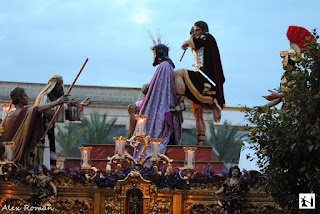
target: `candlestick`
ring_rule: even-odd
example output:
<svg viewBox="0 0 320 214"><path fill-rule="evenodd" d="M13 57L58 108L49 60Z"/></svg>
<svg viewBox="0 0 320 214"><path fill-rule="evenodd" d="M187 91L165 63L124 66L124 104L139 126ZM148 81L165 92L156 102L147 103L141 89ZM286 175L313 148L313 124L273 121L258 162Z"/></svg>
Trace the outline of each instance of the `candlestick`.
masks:
<svg viewBox="0 0 320 214"><path fill-rule="evenodd" d="M9 108L10 104L1 104L2 108L3 108L2 119L3 121L5 117L5 116L9 110Z"/></svg>
<svg viewBox="0 0 320 214"><path fill-rule="evenodd" d="M113 140L114 140L116 145L115 152L116 155L123 156L125 151L125 144L127 140L127 138L121 136L119 137L114 137Z"/></svg>
<svg viewBox="0 0 320 214"><path fill-rule="evenodd" d="M193 168L193 163L194 155L194 151L188 150L188 151L187 166L191 168Z"/></svg>
<svg viewBox="0 0 320 214"><path fill-rule="evenodd" d="M90 161L90 152L92 149L92 147L79 147L79 148L81 152L81 159L82 157L81 163L82 161L81 166L81 168L87 169L91 167L91 164L89 163Z"/></svg>
<svg viewBox="0 0 320 214"><path fill-rule="evenodd" d="M198 148L192 147L183 147L183 148L185 151L185 156L186 154L185 161L186 159L185 166L186 167L192 169L194 169L195 154L195 150Z"/></svg>
<svg viewBox="0 0 320 214"><path fill-rule="evenodd" d="M13 151L15 143L13 142L4 142L3 145L5 148L5 162L10 163L14 162L14 158Z"/></svg>
<svg viewBox="0 0 320 214"><path fill-rule="evenodd" d="M143 115L135 115L136 119L137 119L136 132L136 136L145 136L146 132L145 134L145 122L148 117L149 116Z"/></svg>
<svg viewBox="0 0 320 214"><path fill-rule="evenodd" d="M82 167L84 168L88 168L88 164L89 166L88 161L88 152L87 151L83 151L83 154L84 158L82 159L84 159Z"/></svg>
<svg viewBox="0 0 320 214"><path fill-rule="evenodd" d="M153 156L155 159L158 155L158 147L159 145L162 141L162 139L150 139L150 143L152 147L153 155Z"/></svg>

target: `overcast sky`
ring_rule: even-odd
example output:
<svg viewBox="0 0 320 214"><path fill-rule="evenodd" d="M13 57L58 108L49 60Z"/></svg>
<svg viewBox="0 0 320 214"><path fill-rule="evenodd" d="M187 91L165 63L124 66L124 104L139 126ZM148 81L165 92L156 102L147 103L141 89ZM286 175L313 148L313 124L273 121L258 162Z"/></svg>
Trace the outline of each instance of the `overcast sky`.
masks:
<svg viewBox="0 0 320 214"><path fill-rule="evenodd" d="M170 47L170 56L177 68L183 68L192 69L193 57L191 51L187 51L182 62L178 62L183 52L180 47L183 41L189 39L189 30L196 21L202 20L208 23L210 32L216 39L219 48L226 81L224 86L226 105L232 107L262 105L265 101L261 96L267 94L267 90L278 87L283 73L279 51L289 49L289 43L286 37L286 31L290 25L296 25L304 27L311 31L320 26L320 0L296 0L292 1L268 0L243 0L239 1L205 0L161 0L115 0L111 1L100 0L0 0L0 81L46 83L52 74L58 74L62 75L66 84L71 84L86 58L90 58L76 84L80 85L114 86L127 87L140 87L151 80L156 68L152 66L153 55L150 49L152 43L148 35L148 30L155 34L158 28L162 35L162 41Z"/></svg>

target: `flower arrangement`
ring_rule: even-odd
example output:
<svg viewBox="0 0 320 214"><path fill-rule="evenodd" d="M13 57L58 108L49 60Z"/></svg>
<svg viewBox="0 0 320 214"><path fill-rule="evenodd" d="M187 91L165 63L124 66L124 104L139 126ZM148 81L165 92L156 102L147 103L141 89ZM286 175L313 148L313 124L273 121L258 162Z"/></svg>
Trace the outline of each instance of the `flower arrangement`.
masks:
<svg viewBox="0 0 320 214"><path fill-rule="evenodd" d="M113 188L117 182L117 181L125 179L129 173L135 169L139 171L143 178L149 181L160 189L177 189L181 190L194 189L210 189L216 187L220 187L227 178L228 173L224 171L210 172L198 172L190 179L188 183L179 176L179 171L175 170L169 175L165 175L166 170L167 169L163 168L159 171L162 173L157 173L154 169L146 167L138 166L135 167L129 166L122 168L118 173L114 170L106 171L100 168L97 172L97 176L90 182L100 188ZM63 172L67 173L72 182L75 186L84 185L88 183L87 178L86 180L85 172L78 168L72 169L66 167ZM22 181L26 173L31 171L36 172L36 167L29 165L25 169L20 165L18 169L13 170L9 179L12 181L16 180L18 181L14 183L25 183ZM259 177L255 177L253 182L256 184L262 184L265 179L266 175L260 175ZM48 176L54 176L58 171L62 171L52 168L47 171ZM3 180L3 176L0 176L0 181Z"/></svg>

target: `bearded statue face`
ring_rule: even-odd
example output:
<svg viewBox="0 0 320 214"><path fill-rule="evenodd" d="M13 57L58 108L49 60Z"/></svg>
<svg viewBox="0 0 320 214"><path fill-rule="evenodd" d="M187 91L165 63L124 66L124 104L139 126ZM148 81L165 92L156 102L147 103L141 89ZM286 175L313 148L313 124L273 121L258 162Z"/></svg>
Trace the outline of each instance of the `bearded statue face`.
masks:
<svg viewBox="0 0 320 214"><path fill-rule="evenodd" d="M57 83L56 83L55 87L53 89L48 95L48 96L52 102L53 101L54 101L58 99L59 98L64 95L64 93L63 82L59 83L61 82Z"/></svg>
<svg viewBox="0 0 320 214"><path fill-rule="evenodd" d="M153 61L152 65L155 66L159 64L159 63L158 60L159 62L156 51L154 49L153 52Z"/></svg>
<svg viewBox="0 0 320 214"><path fill-rule="evenodd" d="M161 63L161 62L166 60L170 58L168 56L169 48L167 46L162 44L157 44L159 45L155 45L152 49L154 57L153 55L153 66L155 66Z"/></svg>

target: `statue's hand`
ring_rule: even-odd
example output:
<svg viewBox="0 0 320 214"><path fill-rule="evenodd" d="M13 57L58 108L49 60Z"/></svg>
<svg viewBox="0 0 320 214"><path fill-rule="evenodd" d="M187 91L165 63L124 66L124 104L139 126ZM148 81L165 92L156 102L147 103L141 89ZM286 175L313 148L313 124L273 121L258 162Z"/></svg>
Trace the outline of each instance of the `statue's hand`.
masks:
<svg viewBox="0 0 320 214"><path fill-rule="evenodd" d="M181 45L181 49L186 50L189 46L188 42L186 41L182 43L184 44Z"/></svg>
<svg viewBox="0 0 320 214"><path fill-rule="evenodd" d="M68 96L70 95L64 95L62 96L57 100L59 105L66 103L70 100L69 99Z"/></svg>
<svg viewBox="0 0 320 214"><path fill-rule="evenodd" d="M85 106L89 106L93 101L92 102L88 96L87 98L80 102L80 105Z"/></svg>
<svg viewBox="0 0 320 214"><path fill-rule="evenodd" d="M75 99L73 98L67 102L68 107L74 107L79 106L80 102L80 100L75 101Z"/></svg>

